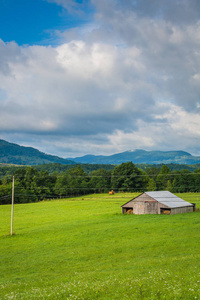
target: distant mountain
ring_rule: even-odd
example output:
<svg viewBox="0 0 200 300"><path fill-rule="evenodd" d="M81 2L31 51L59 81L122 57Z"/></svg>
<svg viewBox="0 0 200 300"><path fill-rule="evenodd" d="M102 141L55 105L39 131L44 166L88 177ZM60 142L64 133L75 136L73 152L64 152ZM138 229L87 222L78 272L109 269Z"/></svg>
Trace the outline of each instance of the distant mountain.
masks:
<svg viewBox="0 0 200 300"><path fill-rule="evenodd" d="M70 164L75 164L75 162L66 159L51 155L46 154L38 150L31 147L28 147L20 146L16 144L7 142L8 141L2 140L0 138L0 163L12 164L25 165L35 165L51 163Z"/></svg>
<svg viewBox="0 0 200 300"><path fill-rule="evenodd" d="M108 156L103 156L87 155L82 157L70 158L77 163L101 164L120 164L124 162L128 162L131 161L136 164L168 164L172 163L177 164L195 164L200 163L200 157L193 156L189 153L182 151L152 151L138 150L139 149L132 151L128 151Z"/></svg>
<svg viewBox="0 0 200 300"><path fill-rule="evenodd" d="M0 163L22 165L38 165L52 163L59 163L65 165L81 163L84 164L109 164L114 165L123 163L131 161L136 164L188 164L186 165L199 164L200 162L200 157L193 156L189 153L182 151L150 151L140 150L128 151L107 156L99 155L100 156L90 155L86 155L81 157L71 158L66 159L44 153L34 148L21 146L13 143L10 143L4 140L0 139Z"/></svg>

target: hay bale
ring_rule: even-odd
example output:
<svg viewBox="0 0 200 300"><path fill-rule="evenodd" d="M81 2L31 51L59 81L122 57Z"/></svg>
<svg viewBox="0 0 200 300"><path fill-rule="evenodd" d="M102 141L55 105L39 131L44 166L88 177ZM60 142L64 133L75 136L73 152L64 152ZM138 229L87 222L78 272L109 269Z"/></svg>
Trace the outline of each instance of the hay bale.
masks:
<svg viewBox="0 0 200 300"><path fill-rule="evenodd" d="M109 195L114 195L114 191L112 190L113 191L109 191Z"/></svg>

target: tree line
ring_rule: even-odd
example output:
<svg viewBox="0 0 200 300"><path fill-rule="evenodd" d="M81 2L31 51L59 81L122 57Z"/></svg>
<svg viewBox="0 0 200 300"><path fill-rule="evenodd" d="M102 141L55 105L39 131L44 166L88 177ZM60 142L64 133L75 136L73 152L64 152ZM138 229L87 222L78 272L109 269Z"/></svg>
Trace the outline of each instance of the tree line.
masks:
<svg viewBox="0 0 200 300"><path fill-rule="evenodd" d="M200 169L194 170L193 172L188 170L171 170L168 166L164 165L159 169L153 166L147 167L145 171L138 168L131 162L127 162L116 166L111 170L107 170L103 168L91 171L90 173L85 172L83 168L79 165L60 173L56 171L50 173L46 170L39 170L34 167L21 167L16 169L13 174L15 181L15 203L21 203L34 202L46 199L71 197L94 193L104 193L113 190L116 192L139 192L161 190L168 190L175 193L190 192L200 192ZM0 204L10 204L12 185L12 176L3 176L0 180Z"/></svg>

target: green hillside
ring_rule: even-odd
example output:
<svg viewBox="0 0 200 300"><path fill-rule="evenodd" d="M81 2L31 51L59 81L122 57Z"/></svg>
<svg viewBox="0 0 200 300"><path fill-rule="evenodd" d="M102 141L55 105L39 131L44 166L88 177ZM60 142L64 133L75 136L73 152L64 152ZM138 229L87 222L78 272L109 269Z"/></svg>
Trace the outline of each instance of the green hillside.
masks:
<svg viewBox="0 0 200 300"><path fill-rule="evenodd" d="M50 163L72 164L74 164L74 162L70 160L68 160L55 156L46 154L38 150L31 147L27 147L16 145L18 144L10 143L4 140L0 140L0 163L12 164L23 165L36 165Z"/></svg>
<svg viewBox="0 0 200 300"><path fill-rule="evenodd" d="M105 194L55 201L16 205L14 211L14 236L10 236L10 205L0 206L0 299L95 299L167 299L200 299L200 242L199 238L200 224L200 212L176 215L122 215L120 206L137 195L124 193L111 196ZM197 203L197 208L200 208L200 194L181 194L184 200Z"/></svg>

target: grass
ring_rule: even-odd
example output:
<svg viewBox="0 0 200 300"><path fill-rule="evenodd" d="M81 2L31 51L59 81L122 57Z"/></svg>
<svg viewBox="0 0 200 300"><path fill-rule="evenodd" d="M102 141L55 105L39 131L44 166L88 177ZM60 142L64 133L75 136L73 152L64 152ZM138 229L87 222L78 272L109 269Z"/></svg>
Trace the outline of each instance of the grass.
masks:
<svg viewBox="0 0 200 300"><path fill-rule="evenodd" d="M130 299L200 299L200 212L175 215L122 215L120 206L137 195L124 193L111 196L106 194L85 196L78 198L39 202L41 203L15 205L14 212L14 229L15 235L10 236L10 205L0 206L0 299ZM200 208L200 194L176 194L185 200L197 204L197 208Z"/></svg>

